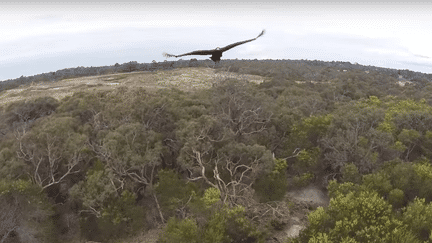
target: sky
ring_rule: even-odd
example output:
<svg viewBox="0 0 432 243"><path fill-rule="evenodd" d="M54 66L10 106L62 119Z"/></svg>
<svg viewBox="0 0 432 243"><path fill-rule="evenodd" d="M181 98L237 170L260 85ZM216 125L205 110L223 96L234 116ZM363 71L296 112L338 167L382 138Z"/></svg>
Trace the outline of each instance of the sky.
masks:
<svg viewBox="0 0 432 243"><path fill-rule="evenodd" d="M266 34L254 41L234 48L224 53L222 59L275 59L341 61L397 69L406 69L432 74L432 2L364 1L360 2L332 1L236 2L228 1L187 1L121 2L110 1L86 2L0 2L0 81L54 71L67 68L114 65L132 61L143 63L177 60L176 58L164 58L163 52L177 55L196 50L214 49L239 41L254 38L265 28ZM183 60L194 58L207 60L209 56L184 56Z"/></svg>

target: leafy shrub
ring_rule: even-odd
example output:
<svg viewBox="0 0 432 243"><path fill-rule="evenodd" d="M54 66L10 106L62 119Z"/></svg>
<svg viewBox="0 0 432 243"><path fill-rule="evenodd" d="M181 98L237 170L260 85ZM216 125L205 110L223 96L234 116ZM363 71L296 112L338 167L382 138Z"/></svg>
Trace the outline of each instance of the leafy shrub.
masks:
<svg viewBox="0 0 432 243"><path fill-rule="evenodd" d="M273 170L268 174L257 180L254 185L254 189L259 196L262 202L275 201L281 200L284 196L287 190L287 185L288 187L286 173L287 164L285 160L281 159L275 159L275 164Z"/></svg>
<svg viewBox="0 0 432 243"><path fill-rule="evenodd" d="M416 177L414 178L415 182L414 181L415 186L418 190L418 194L417 196L421 198L425 198L427 202L428 202L432 201L432 165L428 163L417 163L413 165L414 172L415 170Z"/></svg>
<svg viewBox="0 0 432 243"><path fill-rule="evenodd" d="M402 222L394 218L392 214L392 208L377 192L369 190L361 190L356 192L350 192L346 195L339 193L335 197L331 199L329 208L326 210L321 207L308 215L310 226L302 232L299 237L295 242L387 242L407 242L402 240L410 239L413 242L419 242L412 234Z"/></svg>
<svg viewBox="0 0 432 243"><path fill-rule="evenodd" d="M181 220L171 217L168 221L165 229L159 237L158 242L163 243L170 243L174 242L179 243L193 243L198 242L198 228L196 222L192 219L185 219Z"/></svg>
<svg viewBox="0 0 432 243"><path fill-rule="evenodd" d="M417 198L407 206L404 210L402 217L402 221L408 225L412 232L413 232L421 239L428 242L432 242L432 234L431 236L432 228L432 203L425 204L425 199Z"/></svg>
<svg viewBox="0 0 432 243"><path fill-rule="evenodd" d="M295 164L294 167L297 171L307 171L312 170L316 168L318 164L318 160L321 154L320 148L316 147L313 148L308 150L303 150L298 153L297 159Z"/></svg>
<svg viewBox="0 0 432 243"><path fill-rule="evenodd" d="M390 181L393 187L402 190L406 196L408 200L412 200L418 193L418 189L415 183L417 177L414 170L412 164L402 162L400 159L385 162L382 170L390 176Z"/></svg>
<svg viewBox="0 0 432 243"><path fill-rule="evenodd" d="M40 97L34 100L14 102L7 106L5 110L4 118L7 124L11 125L15 123L21 123L35 120L38 118L43 117L49 115L56 110L60 103L55 99L51 97Z"/></svg>
<svg viewBox="0 0 432 243"><path fill-rule="evenodd" d="M363 177L363 185L371 189L376 191L382 196L387 196L389 192L393 189L391 184L389 175L383 172L377 172L377 173L365 175Z"/></svg>
<svg viewBox="0 0 432 243"><path fill-rule="evenodd" d="M106 208L103 209L102 216L98 219L98 223L99 229L103 239L107 240L113 238L124 236L136 233L136 232L144 227L144 219L145 215L144 210L141 206L135 206L135 195L127 190L122 192L121 197L116 198L107 204Z"/></svg>
<svg viewBox="0 0 432 243"><path fill-rule="evenodd" d="M314 174L310 173L304 173L300 176L294 176L293 181L293 186L298 187L304 187L310 184L312 181L314 177Z"/></svg>
<svg viewBox="0 0 432 243"><path fill-rule="evenodd" d="M257 229L246 217L244 213L245 209L240 206L233 208L229 208L225 207L215 212L210 219L204 229L202 238L203 242L207 243L244 242L264 242L265 238L265 233Z"/></svg>
<svg viewBox="0 0 432 243"><path fill-rule="evenodd" d="M87 212L87 214L82 214L81 222L82 222L82 233L89 238L99 240L106 240L110 238L115 238L134 233L143 227L145 214L143 208L135 205L135 194L125 190L119 195L115 187L112 182L115 175L110 170L106 169L99 160L87 173L86 180L78 183L71 188L71 196L77 200L82 201L83 212Z"/></svg>
<svg viewBox="0 0 432 243"><path fill-rule="evenodd" d="M185 205L189 201L195 199L197 190L195 184L191 183L187 183L183 180L180 179L178 174L171 170L161 170L158 172L159 180L155 188L158 198L160 204L162 208L168 215L172 215L175 209Z"/></svg>
<svg viewBox="0 0 432 243"><path fill-rule="evenodd" d="M209 187L211 188L206 189L204 193L204 195L202 199L206 207L209 208L217 202L220 201L220 191L217 189L213 187Z"/></svg>
<svg viewBox="0 0 432 243"><path fill-rule="evenodd" d="M393 205L394 208L400 208L404 205L405 201L405 195L403 191L397 188L395 189L394 189L389 192L388 199L389 203Z"/></svg>
<svg viewBox="0 0 432 243"><path fill-rule="evenodd" d="M345 164L342 170L343 177L342 180L344 182L352 182L356 184L359 184L361 181L361 176L359 172L357 167L352 163L348 164Z"/></svg>
<svg viewBox="0 0 432 243"><path fill-rule="evenodd" d="M59 233L57 232L51 217L54 215L54 208L49 202L45 194L41 193L41 188L26 180L8 181L10 180L0 180L0 232L2 242L53 242ZM16 238L12 239L13 234Z"/></svg>

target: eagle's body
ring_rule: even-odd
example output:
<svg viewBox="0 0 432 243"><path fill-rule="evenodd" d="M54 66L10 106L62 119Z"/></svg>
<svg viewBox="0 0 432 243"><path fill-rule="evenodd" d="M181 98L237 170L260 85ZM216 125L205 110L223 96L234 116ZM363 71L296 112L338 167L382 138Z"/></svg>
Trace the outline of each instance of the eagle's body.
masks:
<svg viewBox="0 0 432 243"><path fill-rule="evenodd" d="M175 55L164 53L162 54L166 57L175 57L177 58L182 56L191 55L213 55L209 58L215 62L215 64L219 62L221 57L222 57L222 53L236 46L250 42L255 40L261 36L265 33L264 29L257 37L252 39L238 42L228 45L222 48L218 48L211 50L199 50L179 55Z"/></svg>

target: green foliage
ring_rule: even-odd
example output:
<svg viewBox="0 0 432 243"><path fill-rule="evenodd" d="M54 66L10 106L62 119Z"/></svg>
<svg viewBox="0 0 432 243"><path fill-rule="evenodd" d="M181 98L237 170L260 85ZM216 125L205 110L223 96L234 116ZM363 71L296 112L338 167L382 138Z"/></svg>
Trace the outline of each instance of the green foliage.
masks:
<svg viewBox="0 0 432 243"><path fill-rule="evenodd" d="M115 175L109 170L103 167L99 160L87 173L86 180L78 183L71 188L71 196L77 200L81 201L84 208L83 211L88 213L82 215L82 220L88 220L92 219L88 215L96 216L97 228L82 228L85 234L90 233L102 240L124 236L126 234L132 234L136 232L144 226L144 220L145 214L143 208L135 205L135 195L127 190L122 191L120 196L114 183Z"/></svg>
<svg viewBox="0 0 432 243"><path fill-rule="evenodd" d="M377 191L381 196L387 196L388 194L393 188L390 182L390 176L387 174L383 172L377 172L377 173L365 175L363 177L363 185L370 189Z"/></svg>
<svg viewBox="0 0 432 243"><path fill-rule="evenodd" d="M425 204L425 199L415 198L413 202L410 203L404 211L402 218L402 221L407 224L412 231L422 240L428 242L432 242L431 236L432 228L432 203Z"/></svg>
<svg viewBox="0 0 432 243"><path fill-rule="evenodd" d="M211 187L205 190L205 191L202 199L206 207L209 208L213 206L216 202L220 201L220 191L217 189L213 187Z"/></svg>
<svg viewBox="0 0 432 243"><path fill-rule="evenodd" d="M112 131L108 132L105 136L101 137L104 145L104 149L111 151L111 157L119 163L124 163L127 167L153 165L161 162L160 155L163 149L160 134L157 133L151 130L146 130L140 123L134 123L130 124L125 124Z"/></svg>
<svg viewBox="0 0 432 243"><path fill-rule="evenodd" d="M265 238L265 234L254 226L252 224L245 216L245 210L242 206L238 206L233 208L229 208L225 207L215 212L210 219L204 229L202 238L205 243L251 242L264 242Z"/></svg>
<svg viewBox="0 0 432 243"><path fill-rule="evenodd" d="M317 147L313 147L313 148L306 150L301 150L298 154L296 163L294 164L294 168L298 171L307 171L312 170L316 168L318 164L318 160L321 154L321 150Z"/></svg>
<svg viewBox="0 0 432 243"><path fill-rule="evenodd" d="M412 166L417 176L415 178L415 185L417 189L418 187L418 197L425 198L428 202L432 200L432 164L428 163L417 163Z"/></svg>
<svg viewBox="0 0 432 243"><path fill-rule="evenodd" d="M356 192L356 193L365 189L365 188L360 186L360 185L352 183L353 182L337 183L336 180L331 180L329 183L328 187L327 187L329 195L330 198L334 198L340 195L346 195L351 192Z"/></svg>
<svg viewBox="0 0 432 243"><path fill-rule="evenodd" d="M333 119L333 115L328 114L326 115L318 116L314 116L303 118L299 124L293 126L292 131L293 135L296 139L298 144L304 144L304 146L308 147L312 146L316 146L319 139L325 135Z"/></svg>
<svg viewBox="0 0 432 243"><path fill-rule="evenodd" d="M366 191L350 192L346 195L342 194L337 194L330 202L329 208L326 210L320 207L316 210L308 215L310 226L300 234L298 242L319 242L319 240L325 240L328 242L404 242L400 240L405 238L415 239L403 223L392 216L391 206L375 192L367 190ZM396 233L399 240L394 241Z"/></svg>
<svg viewBox="0 0 432 243"><path fill-rule="evenodd" d="M189 201L195 202L197 189L193 183L187 183L183 180L180 179L178 174L171 170L160 170L158 174L159 180L155 187L159 202L162 208L168 215L172 215L177 208L185 206Z"/></svg>
<svg viewBox="0 0 432 243"><path fill-rule="evenodd" d="M387 132L391 133L396 136L397 136L402 129L413 129L419 132L424 132L430 128L430 124L432 120L432 107L427 104L423 101L417 102L413 100L408 99L396 102L394 101L390 101L386 103L388 107L386 111L385 120L380 124L378 129Z"/></svg>
<svg viewBox="0 0 432 243"><path fill-rule="evenodd" d="M215 210L203 228L198 228L194 219L185 219L181 220L174 218L170 218L165 229L161 234L159 238L159 242L194 242L215 243L244 242L264 242L265 236L264 232L259 231L256 227L252 225L245 215L245 209L240 206L232 208L224 207Z"/></svg>
<svg viewBox="0 0 432 243"><path fill-rule="evenodd" d="M103 239L108 239L115 238L128 235L133 234L140 230L144 227L144 219L145 215L144 210L141 206L135 206L135 195L127 190L122 192L121 197L117 197L113 200L106 204L107 206L103 208L101 216L98 220L99 232Z"/></svg>
<svg viewBox="0 0 432 243"><path fill-rule="evenodd" d="M404 205L405 201L405 195L403 191L397 188L395 188L389 192L388 199L388 201L391 205L392 203L393 208L400 208Z"/></svg>
<svg viewBox="0 0 432 243"><path fill-rule="evenodd" d="M0 182L0 235L4 236L8 235L11 236L11 231L18 238L27 242L53 242L60 232L57 231L52 218L55 212L53 207L44 193L41 193L41 188L30 181L26 180L20 180L12 181L2 179ZM1 239L8 243L10 239Z"/></svg>
<svg viewBox="0 0 432 243"><path fill-rule="evenodd" d="M86 181L81 181L73 186L70 193L72 197L76 199L81 200L85 208L93 210L92 212L98 216L100 216L100 212L105 205L113 198L115 198L117 194L117 190L111 182L114 176L109 170L101 170L98 168L90 169L87 173Z"/></svg>
<svg viewBox="0 0 432 243"><path fill-rule="evenodd" d="M294 187L304 187L310 184L314 178L314 174L312 173L303 173L302 175L298 176L294 176L293 180L292 184L293 182Z"/></svg>
<svg viewBox="0 0 432 243"><path fill-rule="evenodd" d="M17 158L16 155L15 149L11 146L11 148L7 147L4 147L0 149L0 178L6 178L12 180L21 177L25 168L25 163Z"/></svg>
<svg viewBox="0 0 432 243"><path fill-rule="evenodd" d="M400 160L396 160L394 161L389 161L384 164L386 173L390 175L390 180L393 187L401 190L405 193L408 193L414 189L414 181L415 174L414 169L411 164L405 163Z"/></svg>
<svg viewBox="0 0 432 243"><path fill-rule="evenodd" d="M415 143L417 139L419 139L421 135L418 131L410 129L402 129L398 136L398 140L402 142L403 144L408 145Z"/></svg>
<svg viewBox="0 0 432 243"><path fill-rule="evenodd" d="M381 242L416 242L415 235L389 215L381 199L382 195L398 212L416 196L424 198L426 203L432 200L432 170L429 165L432 154L432 130L431 85L426 85L424 80L416 80L416 86L395 87L397 73L386 74L375 71L353 70L342 72L339 67L321 67L318 62L301 62L292 64L260 63L251 62L244 66L229 63L223 64L240 72L251 73L273 78L271 82L256 85L230 79L216 84L212 88L190 92L177 89L165 89L149 92L142 88L121 87L112 91L78 92L60 101L47 96L36 100L15 102L0 109L0 177L13 181L17 178L29 178L38 185L35 190L61 179L62 183L49 187L50 195L57 194L69 203L62 204L59 222L68 216L65 212L80 210L83 224L81 237L101 241L135 231L142 226L143 209L135 205L135 196L132 192L146 184L150 190L157 179L155 191L165 217L180 211L184 213L185 220L170 219L166 242L258 242L261 235L245 216L245 212L237 208L221 208L218 201L223 198L235 205L251 199L251 184L262 202L281 200L287 188L286 171L287 161L293 166L294 186L306 186L325 163L335 173L342 173L343 185L331 180L328 189L334 205L328 210L320 209L310 216L314 230L303 242L368 242L376 238ZM19 209L22 222L49 221L50 210L41 209L39 204L27 209L29 199L38 197L28 190L30 182L5 186L0 183L0 208L7 212ZM413 224L416 234L423 235L430 230L427 220L419 217L429 212L421 206L412 207L405 218L407 224ZM201 196L196 183L187 183L175 173L161 168L171 168L175 171L189 171L191 177L198 178L203 170L208 188ZM62 177L74 162L78 162L69 176ZM95 165L86 173L87 164L94 161ZM285 161L272 158L270 151L278 158L290 158ZM275 228L282 227L277 221L272 221ZM78 209L66 207L80 203ZM301 151L296 156L292 154L298 147ZM294 80L309 81L303 85ZM235 193L237 199L226 199ZM400 159L414 162L404 164ZM377 196L366 191L377 191ZM414 96L417 100L403 99Z"/></svg>
<svg viewBox="0 0 432 243"><path fill-rule="evenodd" d="M47 116L54 112L59 105L59 102L55 98L51 97L39 97L39 98L32 100L15 102L10 104L6 107L5 112L3 118L7 124L11 125L15 123L21 123L26 122L33 121L41 117Z"/></svg>
<svg viewBox="0 0 432 243"><path fill-rule="evenodd" d="M394 143L395 144L391 146L391 148L401 153L405 151L407 148L401 141L397 141Z"/></svg>
<svg viewBox="0 0 432 243"><path fill-rule="evenodd" d="M254 185L254 189L259 196L262 202L275 201L281 200L284 196L286 192L288 184L287 182L286 171L287 165L286 160L282 159L275 159L275 164L273 170L269 173L262 177L258 178Z"/></svg>
<svg viewBox="0 0 432 243"><path fill-rule="evenodd" d="M199 241L198 232L198 228L195 220L191 219L185 219L181 220L171 217L168 221L165 229L159 237L158 242L165 243L170 243L174 242L183 243L188 243L203 242Z"/></svg>
<svg viewBox="0 0 432 243"><path fill-rule="evenodd" d="M358 171L358 168L352 163L348 164L345 164L342 170L343 177L342 180L344 182L352 182L356 184L359 184L361 181L361 176Z"/></svg>

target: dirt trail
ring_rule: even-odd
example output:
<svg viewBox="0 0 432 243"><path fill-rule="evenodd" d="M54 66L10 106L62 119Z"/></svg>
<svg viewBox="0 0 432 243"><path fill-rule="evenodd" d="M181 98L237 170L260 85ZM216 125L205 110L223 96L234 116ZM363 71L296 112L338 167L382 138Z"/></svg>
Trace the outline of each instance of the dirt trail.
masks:
<svg viewBox="0 0 432 243"><path fill-rule="evenodd" d="M315 209L320 206L323 207L327 207L329 204L329 197L326 191L323 190L314 185L308 185L310 186L300 189L292 190L287 193L289 200L296 204L300 206L299 208L303 208L303 210L297 210L291 218L287 228L284 236L290 238L294 238L299 235L300 231L304 229L307 223L307 213Z"/></svg>

